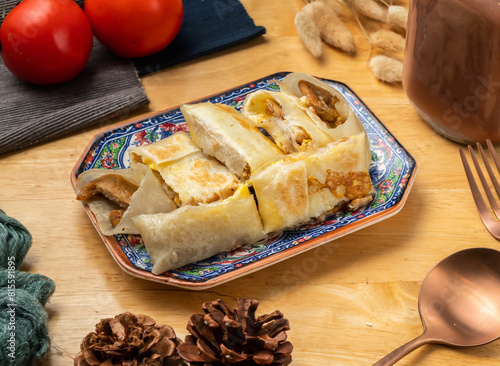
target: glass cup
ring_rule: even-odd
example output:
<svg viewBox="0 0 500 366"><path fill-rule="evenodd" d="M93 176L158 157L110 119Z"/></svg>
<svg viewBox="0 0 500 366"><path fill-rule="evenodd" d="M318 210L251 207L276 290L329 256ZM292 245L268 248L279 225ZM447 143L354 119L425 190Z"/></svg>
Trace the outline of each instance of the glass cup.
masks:
<svg viewBox="0 0 500 366"><path fill-rule="evenodd" d="M442 135L460 143L484 142L488 138L495 143L500 143L500 0L410 0L406 46L403 73L403 86L409 99L426 122Z"/></svg>

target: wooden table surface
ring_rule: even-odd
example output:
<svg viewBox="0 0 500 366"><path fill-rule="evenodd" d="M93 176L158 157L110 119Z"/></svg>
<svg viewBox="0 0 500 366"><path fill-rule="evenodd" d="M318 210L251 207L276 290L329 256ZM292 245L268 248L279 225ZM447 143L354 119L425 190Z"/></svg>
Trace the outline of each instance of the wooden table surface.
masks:
<svg viewBox="0 0 500 366"><path fill-rule="evenodd" d="M187 334L186 325L191 313L200 312L203 302L220 298L233 305L238 297L254 298L260 302L258 314L280 309L290 321L289 340L294 344L293 365L370 365L397 347L421 334L422 329L417 306L419 288L425 275L437 262L456 251L471 247L487 247L500 248L500 244L487 232L479 218L470 193L458 153L459 145L441 137L428 127L409 103L401 86L386 85L376 80L367 67L368 44L355 24L351 24L359 52L351 57L326 46L322 59L315 59L307 53L294 28L294 15L305 3L301 0L242 0L256 24L266 26L267 35L244 44L143 77L142 82L151 104L112 123L120 123L169 108L281 71L300 71L345 82L356 92L418 162L418 173L406 205L393 217L307 252L238 279L204 291L192 291L142 280L124 273L112 258L74 194L69 179L72 168L94 135L111 124L102 125L64 138L0 157L0 208L23 223L33 235L33 244L21 270L47 275L55 281L57 289L47 306L52 348L40 365L71 365L83 338L101 318L110 317L125 311L148 314L159 323L172 325L182 339ZM500 363L500 341L473 348L455 348L439 345L424 346L400 361L398 365L491 365Z"/></svg>

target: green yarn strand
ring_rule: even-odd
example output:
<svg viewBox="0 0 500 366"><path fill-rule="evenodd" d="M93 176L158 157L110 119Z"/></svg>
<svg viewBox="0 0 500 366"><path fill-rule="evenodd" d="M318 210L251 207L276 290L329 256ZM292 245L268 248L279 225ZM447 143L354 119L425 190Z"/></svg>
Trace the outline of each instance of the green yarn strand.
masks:
<svg viewBox="0 0 500 366"><path fill-rule="evenodd" d="M0 288L6 287L10 284L15 284L15 289L22 289L27 291L35 297L44 306L55 291L55 283L49 278L39 274L32 274L20 271L14 271L9 273L9 271L5 269L0 269Z"/></svg>
<svg viewBox="0 0 500 366"><path fill-rule="evenodd" d="M15 264L15 269L19 269L23 262L31 246L32 241L32 237L28 230L18 221L8 216L0 208L0 267L5 268L9 267L8 263L11 259Z"/></svg>
<svg viewBox="0 0 500 366"><path fill-rule="evenodd" d="M0 210L0 366L31 366L50 349L50 339L48 333L48 316L44 307L55 290L55 285L52 280L42 275L23 272L19 270L31 246L32 236L23 225Z"/></svg>
<svg viewBox="0 0 500 366"><path fill-rule="evenodd" d="M22 289L16 289L13 297L12 292L5 288L0 288L0 337L1 341L0 350L0 365L5 366L31 366L50 349L50 340L47 327L48 317L44 307L38 301L34 296L27 291Z"/></svg>

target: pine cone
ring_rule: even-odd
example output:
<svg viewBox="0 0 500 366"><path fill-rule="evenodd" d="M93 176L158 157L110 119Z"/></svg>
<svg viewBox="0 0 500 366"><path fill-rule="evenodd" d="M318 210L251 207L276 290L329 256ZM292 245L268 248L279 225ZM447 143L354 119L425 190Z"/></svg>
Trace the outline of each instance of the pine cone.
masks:
<svg viewBox="0 0 500 366"><path fill-rule="evenodd" d="M150 366L180 366L185 364L177 354L176 349L181 340L177 338L174 330L168 325L157 325L153 319L144 315L135 315L127 312L111 318L103 319L96 325L96 331L88 334L83 340L81 346L81 352L75 357L74 366L92 366L97 365L110 366L114 365L129 366L145 365Z"/></svg>
<svg viewBox="0 0 500 366"><path fill-rule="evenodd" d="M255 318L255 312L259 303L255 300L239 298L237 302L237 309L232 310L221 300L203 303L202 308L206 314L195 314L191 316L187 329L191 334L186 336L186 340L177 347L179 355L192 366L213 365L233 365L242 366L265 365L277 366L290 364L292 360L291 355L294 346L287 340L286 330L290 329L288 320L278 311Z"/></svg>

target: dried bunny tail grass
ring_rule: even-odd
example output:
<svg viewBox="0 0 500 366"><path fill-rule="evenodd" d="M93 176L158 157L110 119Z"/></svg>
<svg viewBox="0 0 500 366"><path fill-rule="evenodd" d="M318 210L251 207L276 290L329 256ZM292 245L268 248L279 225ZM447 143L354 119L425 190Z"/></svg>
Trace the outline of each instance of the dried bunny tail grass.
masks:
<svg viewBox="0 0 500 366"><path fill-rule="evenodd" d="M396 52L402 52L405 47L405 39L400 35L394 32L387 30L379 30L369 35L370 39L373 46L384 50L391 53Z"/></svg>
<svg viewBox="0 0 500 366"><path fill-rule="evenodd" d="M388 7L387 18L387 24L396 29L401 29L406 30L407 26L408 11L405 7L401 6L397 6L393 5Z"/></svg>
<svg viewBox="0 0 500 366"><path fill-rule="evenodd" d="M298 34L305 46L308 51L315 57L320 57L323 52L321 39L320 35L320 31L316 25L314 21L307 13L307 7L310 7L310 5L306 5L303 9L296 14L295 20L295 24Z"/></svg>
<svg viewBox="0 0 500 366"><path fill-rule="evenodd" d="M316 0L317 1L324 3L327 7L335 12L338 16L343 17L345 16L346 8L339 0ZM314 0L309 1L311 2L316 1Z"/></svg>
<svg viewBox="0 0 500 366"><path fill-rule="evenodd" d="M373 0L344 0L347 6L351 7L359 13L371 19L379 21L385 23L387 16L387 7L384 6Z"/></svg>
<svg viewBox="0 0 500 366"><path fill-rule="evenodd" d="M383 22L385 22L387 17L387 8L374 1L370 0L355 0L358 5L357 9L359 13L371 19Z"/></svg>
<svg viewBox="0 0 500 366"><path fill-rule="evenodd" d="M381 55L373 57L370 61L370 66L375 77L380 80L387 83L394 84L401 83L402 81L403 63L400 61L390 57Z"/></svg>
<svg viewBox="0 0 500 366"><path fill-rule="evenodd" d="M321 2L315 2L310 4L311 8L307 9L307 13L311 16L320 31L321 37L325 42L334 47L336 47L348 53L354 53L356 50L353 37L336 13L323 3Z"/></svg>
<svg viewBox="0 0 500 366"><path fill-rule="evenodd" d="M383 25L379 22L377 21L366 19L362 23L368 35L369 34L373 33L381 29L385 29Z"/></svg>

